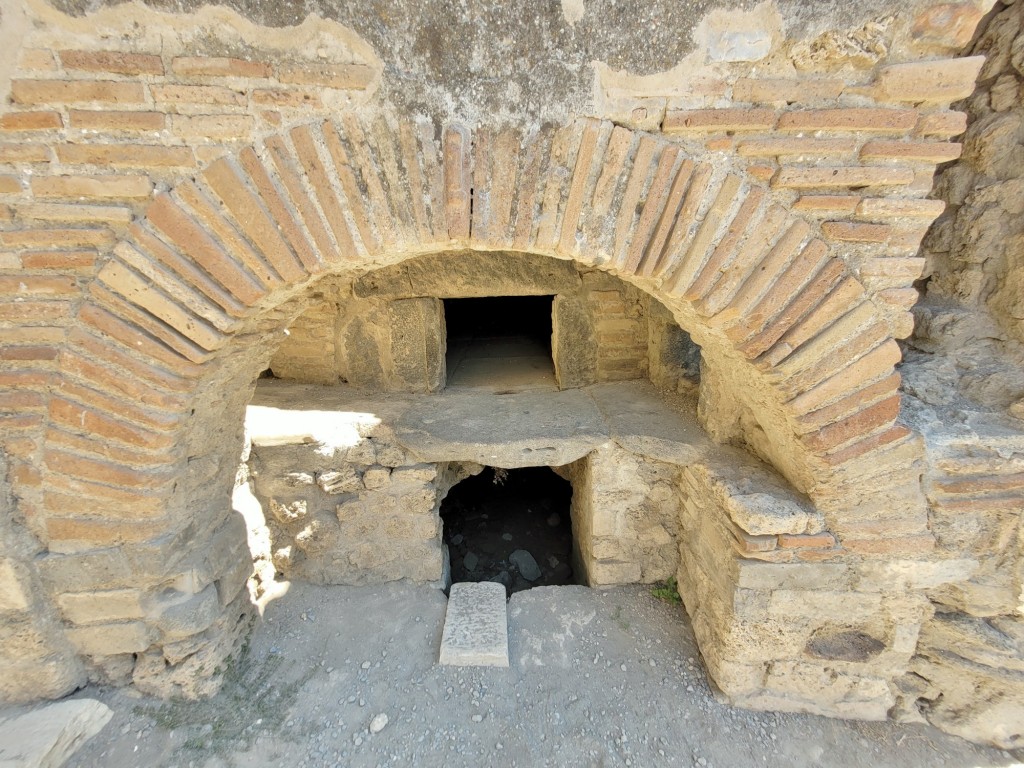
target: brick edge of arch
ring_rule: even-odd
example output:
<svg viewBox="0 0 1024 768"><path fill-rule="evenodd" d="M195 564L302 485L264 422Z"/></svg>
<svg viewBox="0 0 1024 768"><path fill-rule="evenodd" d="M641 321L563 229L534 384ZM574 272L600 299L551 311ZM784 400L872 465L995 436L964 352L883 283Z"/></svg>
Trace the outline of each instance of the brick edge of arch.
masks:
<svg viewBox="0 0 1024 768"><path fill-rule="evenodd" d="M899 423L899 350L885 316L810 223L776 200L769 189L737 170L690 156L670 140L590 118L524 133L509 129L438 128L428 120L392 124L345 114L334 120L298 126L214 163L153 201L90 284L60 357L60 378L49 401L49 419L63 431L47 434L45 526L50 541L146 541L164 534L162 513L179 477L168 457L183 430L196 384L246 321L279 302L281 295L317 276L348 269L367 269L413 256L457 249L525 252L579 261L635 283L677 313L729 362L763 386L804 476L827 478L810 490L813 499L842 506L829 484L869 458L914 441L911 431ZM66 514L83 507L104 513Z"/></svg>

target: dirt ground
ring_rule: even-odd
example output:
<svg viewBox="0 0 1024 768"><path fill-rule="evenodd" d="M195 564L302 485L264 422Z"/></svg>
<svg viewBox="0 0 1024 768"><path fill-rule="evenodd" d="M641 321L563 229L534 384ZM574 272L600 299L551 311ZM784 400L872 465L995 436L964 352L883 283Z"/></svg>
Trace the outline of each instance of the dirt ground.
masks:
<svg viewBox="0 0 1024 768"><path fill-rule="evenodd" d="M75 695L100 699L114 710L114 719L71 760L72 766L167 766L215 768L222 766L546 766L690 766L730 768L749 766L871 766L975 768L1018 765L1022 757L974 745L927 727L841 721L812 716L747 712L717 702L709 688L685 613L679 604L656 599L646 587L599 589L571 586L537 588L514 594L509 604L510 668L455 668L436 665L446 603L440 589L402 584L360 588L292 584L287 594L269 605L221 693L211 700L191 703L154 701L128 691L90 688Z"/></svg>

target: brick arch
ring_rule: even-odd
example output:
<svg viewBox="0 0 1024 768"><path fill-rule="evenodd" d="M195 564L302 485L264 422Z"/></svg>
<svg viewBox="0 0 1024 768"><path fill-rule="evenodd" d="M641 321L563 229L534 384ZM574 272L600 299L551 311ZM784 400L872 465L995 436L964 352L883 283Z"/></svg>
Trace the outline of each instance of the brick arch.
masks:
<svg viewBox="0 0 1024 768"><path fill-rule="evenodd" d="M422 254L461 248L519 251L577 260L633 282L669 306L734 375L758 382L777 429L772 438L788 441L799 466L782 471L810 477L905 435L897 419L899 378L892 370L900 355L887 323L858 282L806 222L739 170L689 157L677 143L588 118L527 133L448 126L438 134L430 122L366 122L348 115L321 124L302 125L220 160L151 203L92 283L60 360L62 377L51 399L50 420L63 428L48 434L44 458L49 485L45 527L53 549L152 539L163 532L167 497L186 470L171 456L184 431L197 381L246 323L316 276L347 269L366 270Z"/></svg>

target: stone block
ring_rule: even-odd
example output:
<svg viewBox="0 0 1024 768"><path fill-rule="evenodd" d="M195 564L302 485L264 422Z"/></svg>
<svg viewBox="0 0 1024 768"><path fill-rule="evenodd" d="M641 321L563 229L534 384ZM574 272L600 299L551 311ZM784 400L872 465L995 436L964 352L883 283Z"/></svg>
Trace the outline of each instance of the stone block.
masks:
<svg viewBox="0 0 1024 768"><path fill-rule="evenodd" d="M354 468L346 465L336 470L322 472L317 474L317 485L326 493L333 494L354 493L362 490L363 485Z"/></svg>
<svg viewBox="0 0 1024 768"><path fill-rule="evenodd" d="M1024 696L1024 670L1020 661L1024 638L1023 624L1018 620L1007 618L987 621L962 617L938 615L923 627L918 654L913 660L911 671L929 682L941 696L925 695L923 711L931 723L945 731L976 741L987 742L1003 749L1017 749L1024 746L1024 708L1019 704Z"/></svg>
<svg viewBox="0 0 1024 768"><path fill-rule="evenodd" d="M815 621L856 621L868 619L881 611L881 596L876 593L863 594L859 593L812 590L776 590L770 595L769 612L772 616Z"/></svg>
<svg viewBox="0 0 1024 768"><path fill-rule="evenodd" d="M108 723L113 715L112 710L100 702L92 699L79 699L54 703L20 715L0 720L0 768L56 768L65 764L73 754Z"/></svg>
<svg viewBox="0 0 1024 768"><path fill-rule="evenodd" d="M744 495L726 496L725 507L731 520L745 532L752 535L794 534L811 533L821 526L817 515L804 509L793 501L764 493L753 493Z"/></svg>
<svg viewBox="0 0 1024 768"><path fill-rule="evenodd" d="M149 606L148 614L154 623L165 635L166 639L179 639L195 634L208 628L219 616L222 608L215 583L211 584L198 594L191 595L174 592L160 597Z"/></svg>
<svg viewBox="0 0 1024 768"><path fill-rule="evenodd" d="M339 338L340 356L344 361L342 374L352 385L370 390L380 391L388 389L388 377L383 367L385 337L386 333L381 327L385 324L386 318L378 316L358 316L351 321Z"/></svg>
<svg viewBox="0 0 1024 768"><path fill-rule="evenodd" d="M58 604L67 621L81 625L116 622L143 618L144 612L142 605L142 592L137 589L118 589L112 590L70 593L61 594L58 598Z"/></svg>
<svg viewBox="0 0 1024 768"><path fill-rule="evenodd" d="M85 656L101 656L140 652L148 648L153 641L155 634L154 630L141 621L133 621L71 628L67 632L68 639Z"/></svg>
<svg viewBox="0 0 1024 768"><path fill-rule="evenodd" d="M392 301L388 307L391 356L393 363L392 388L403 391L430 392L443 388L445 381L445 329L442 304L439 299L421 298Z"/></svg>
<svg viewBox="0 0 1024 768"><path fill-rule="evenodd" d="M865 561L857 567L857 589L865 591L894 592L934 588L945 584L963 582L970 578L978 568L978 560L959 558L937 561L907 560L873 561Z"/></svg>
<svg viewBox="0 0 1024 768"><path fill-rule="evenodd" d="M590 314L582 301L578 298L559 295L554 298L552 310L552 355L559 386L564 389L588 385L597 382L597 346Z"/></svg>
<svg viewBox="0 0 1024 768"><path fill-rule="evenodd" d="M364 471L362 480L364 487L368 490L375 490L383 488L390 484L391 477L391 473L388 468L380 466L373 466Z"/></svg>
<svg viewBox="0 0 1024 768"><path fill-rule="evenodd" d="M437 504L436 490L428 485L420 488L413 492L400 495L388 500L393 500L395 510L401 514L410 515L421 515L432 512Z"/></svg>
<svg viewBox="0 0 1024 768"><path fill-rule="evenodd" d="M394 469L391 473L391 477L392 483L399 485L410 483L431 483L437 476L437 469L435 465L431 464L419 464L408 467L399 467Z"/></svg>
<svg viewBox="0 0 1024 768"><path fill-rule="evenodd" d="M836 591L847 589L851 586L853 575L848 565L839 563L771 563L737 559L738 572L736 582L736 588L760 590L829 590Z"/></svg>
<svg viewBox="0 0 1024 768"><path fill-rule="evenodd" d="M639 563L631 562L608 562L592 561L586 565L589 586L625 584L637 583L641 581L642 575L642 569Z"/></svg>
<svg viewBox="0 0 1024 768"><path fill-rule="evenodd" d="M87 684L87 676L81 663L71 652L60 655L53 655L38 659L0 662L0 701L10 704L37 701L42 698L57 699Z"/></svg>
<svg viewBox="0 0 1024 768"><path fill-rule="evenodd" d="M18 611L27 609L30 601L25 587L19 574L19 570L13 560L7 558L0 560L0 612L9 611Z"/></svg>
<svg viewBox="0 0 1024 768"><path fill-rule="evenodd" d="M452 584L450 592L441 644L439 663L446 665L509 667L506 594L504 585L490 582Z"/></svg>

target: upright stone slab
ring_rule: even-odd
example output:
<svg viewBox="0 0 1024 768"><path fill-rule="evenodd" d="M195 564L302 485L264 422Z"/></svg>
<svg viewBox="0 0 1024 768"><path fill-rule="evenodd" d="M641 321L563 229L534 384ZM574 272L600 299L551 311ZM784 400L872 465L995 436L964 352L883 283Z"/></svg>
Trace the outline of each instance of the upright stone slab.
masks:
<svg viewBox="0 0 1024 768"><path fill-rule="evenodd" d="M450 591L441 645L439 662L446 665L467 666L491 666L508 667L507 610L505 589L503 585L491 582L453 584Z"/></svg>

